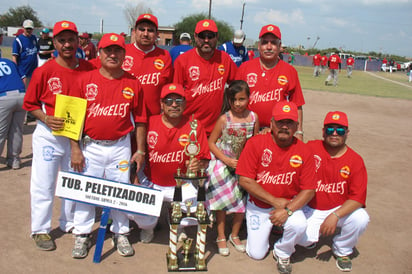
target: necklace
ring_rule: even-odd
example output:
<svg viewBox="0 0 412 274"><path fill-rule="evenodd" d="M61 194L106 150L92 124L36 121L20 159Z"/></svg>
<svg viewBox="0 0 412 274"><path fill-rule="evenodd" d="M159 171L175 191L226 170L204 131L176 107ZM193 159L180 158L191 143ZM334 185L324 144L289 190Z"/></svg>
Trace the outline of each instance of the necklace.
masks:
<svg viewBox="0 0 412 274"><path fill-rule="evenodd" d="M262 72L261 76L264 77L265 77L267 71L268 71L276 66L277 62L275 62L275 64L269 67L265 66L260 59L260 65Z"/></svg>

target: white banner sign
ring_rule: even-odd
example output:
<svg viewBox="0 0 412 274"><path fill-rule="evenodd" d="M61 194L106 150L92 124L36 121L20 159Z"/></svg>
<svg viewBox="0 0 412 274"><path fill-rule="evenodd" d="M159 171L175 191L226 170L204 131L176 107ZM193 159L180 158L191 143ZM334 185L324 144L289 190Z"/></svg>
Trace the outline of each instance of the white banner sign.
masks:
<svg viewBox="0 0 412 274"><path fill-rule="evenodd" d="M56 196L87 203L99 206L112 208L126 211L134 213L156 216L160 216L163 199L163 193L157 190L147 188L140 186L115 182L99 178L92 177L74 173L60 171L58 175L56 190Z"/></svg>

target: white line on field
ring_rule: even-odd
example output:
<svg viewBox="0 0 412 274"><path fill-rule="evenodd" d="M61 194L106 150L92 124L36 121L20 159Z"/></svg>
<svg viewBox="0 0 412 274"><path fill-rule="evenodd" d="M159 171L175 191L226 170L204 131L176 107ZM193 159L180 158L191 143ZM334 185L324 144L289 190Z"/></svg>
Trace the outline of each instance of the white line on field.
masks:
<svg viewBox="0 0 412 274"><path fill-rule="evenodd" d="M384 77L380 76L375 73L370 72L368 71L364 71L367 73L375 77L388 81L404 86L410 88L412 88L412 86L404 83L399 82L394 80L388 79Z"/></svg>

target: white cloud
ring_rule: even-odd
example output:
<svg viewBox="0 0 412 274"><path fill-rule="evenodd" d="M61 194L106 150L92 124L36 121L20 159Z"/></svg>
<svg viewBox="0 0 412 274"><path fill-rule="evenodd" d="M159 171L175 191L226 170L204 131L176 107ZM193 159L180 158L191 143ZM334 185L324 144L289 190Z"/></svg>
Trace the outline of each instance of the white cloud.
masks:
<svg viewBox="0 0 412 274"><path fill-rule="evenodd" d="M261 25L270 24L278 24L280 23L289 25L294 24L301 24L305 23L303 12L299 9L296 10L291 13L285 13L284 11L269 9L269 10L261 12L256 13L254 17L254 21L259 24Z"/></svg>

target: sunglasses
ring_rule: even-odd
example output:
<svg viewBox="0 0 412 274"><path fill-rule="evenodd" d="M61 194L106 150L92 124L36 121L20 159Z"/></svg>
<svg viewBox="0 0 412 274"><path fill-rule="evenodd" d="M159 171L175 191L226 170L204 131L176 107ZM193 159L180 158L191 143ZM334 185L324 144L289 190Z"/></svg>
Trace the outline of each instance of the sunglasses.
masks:
<svg viewBox="0 0 412 274"><path fill-rule="evenodd" d="M167 98L163 99L163 103L164 103L167 105L165 106L169 106L173 105L173 101L174 103L175 101L176 105L180 106L184 103L185 99L183 98L174 98L176 99L170 98Z"/></svg>
<svg viewBox="0 0 412 274"><path fill-rule="evenodd" d="M207 38L208 40L212 39L216 37L216 33L210 32L202 32L197 35L200 39L202 39L203 40Z"/></svg>
<svg viewBox="0 0 412 274"><path fill-rule="evenodd" d="M346 129L342 127L336 127L338 128L332 127L326 127L325 132L326 135L328 136L333 135L333 134L336 130L337 135L342 136L344 136L346 133Z"/></svg>
<svg viewBox="0 0 412 274"><path fill-rule="evenodd" d="M153 28L148 28L138 27L138 30L142 32L145 32L146 31L150 33L154 33L155 31L155 29Z"/></svg>

